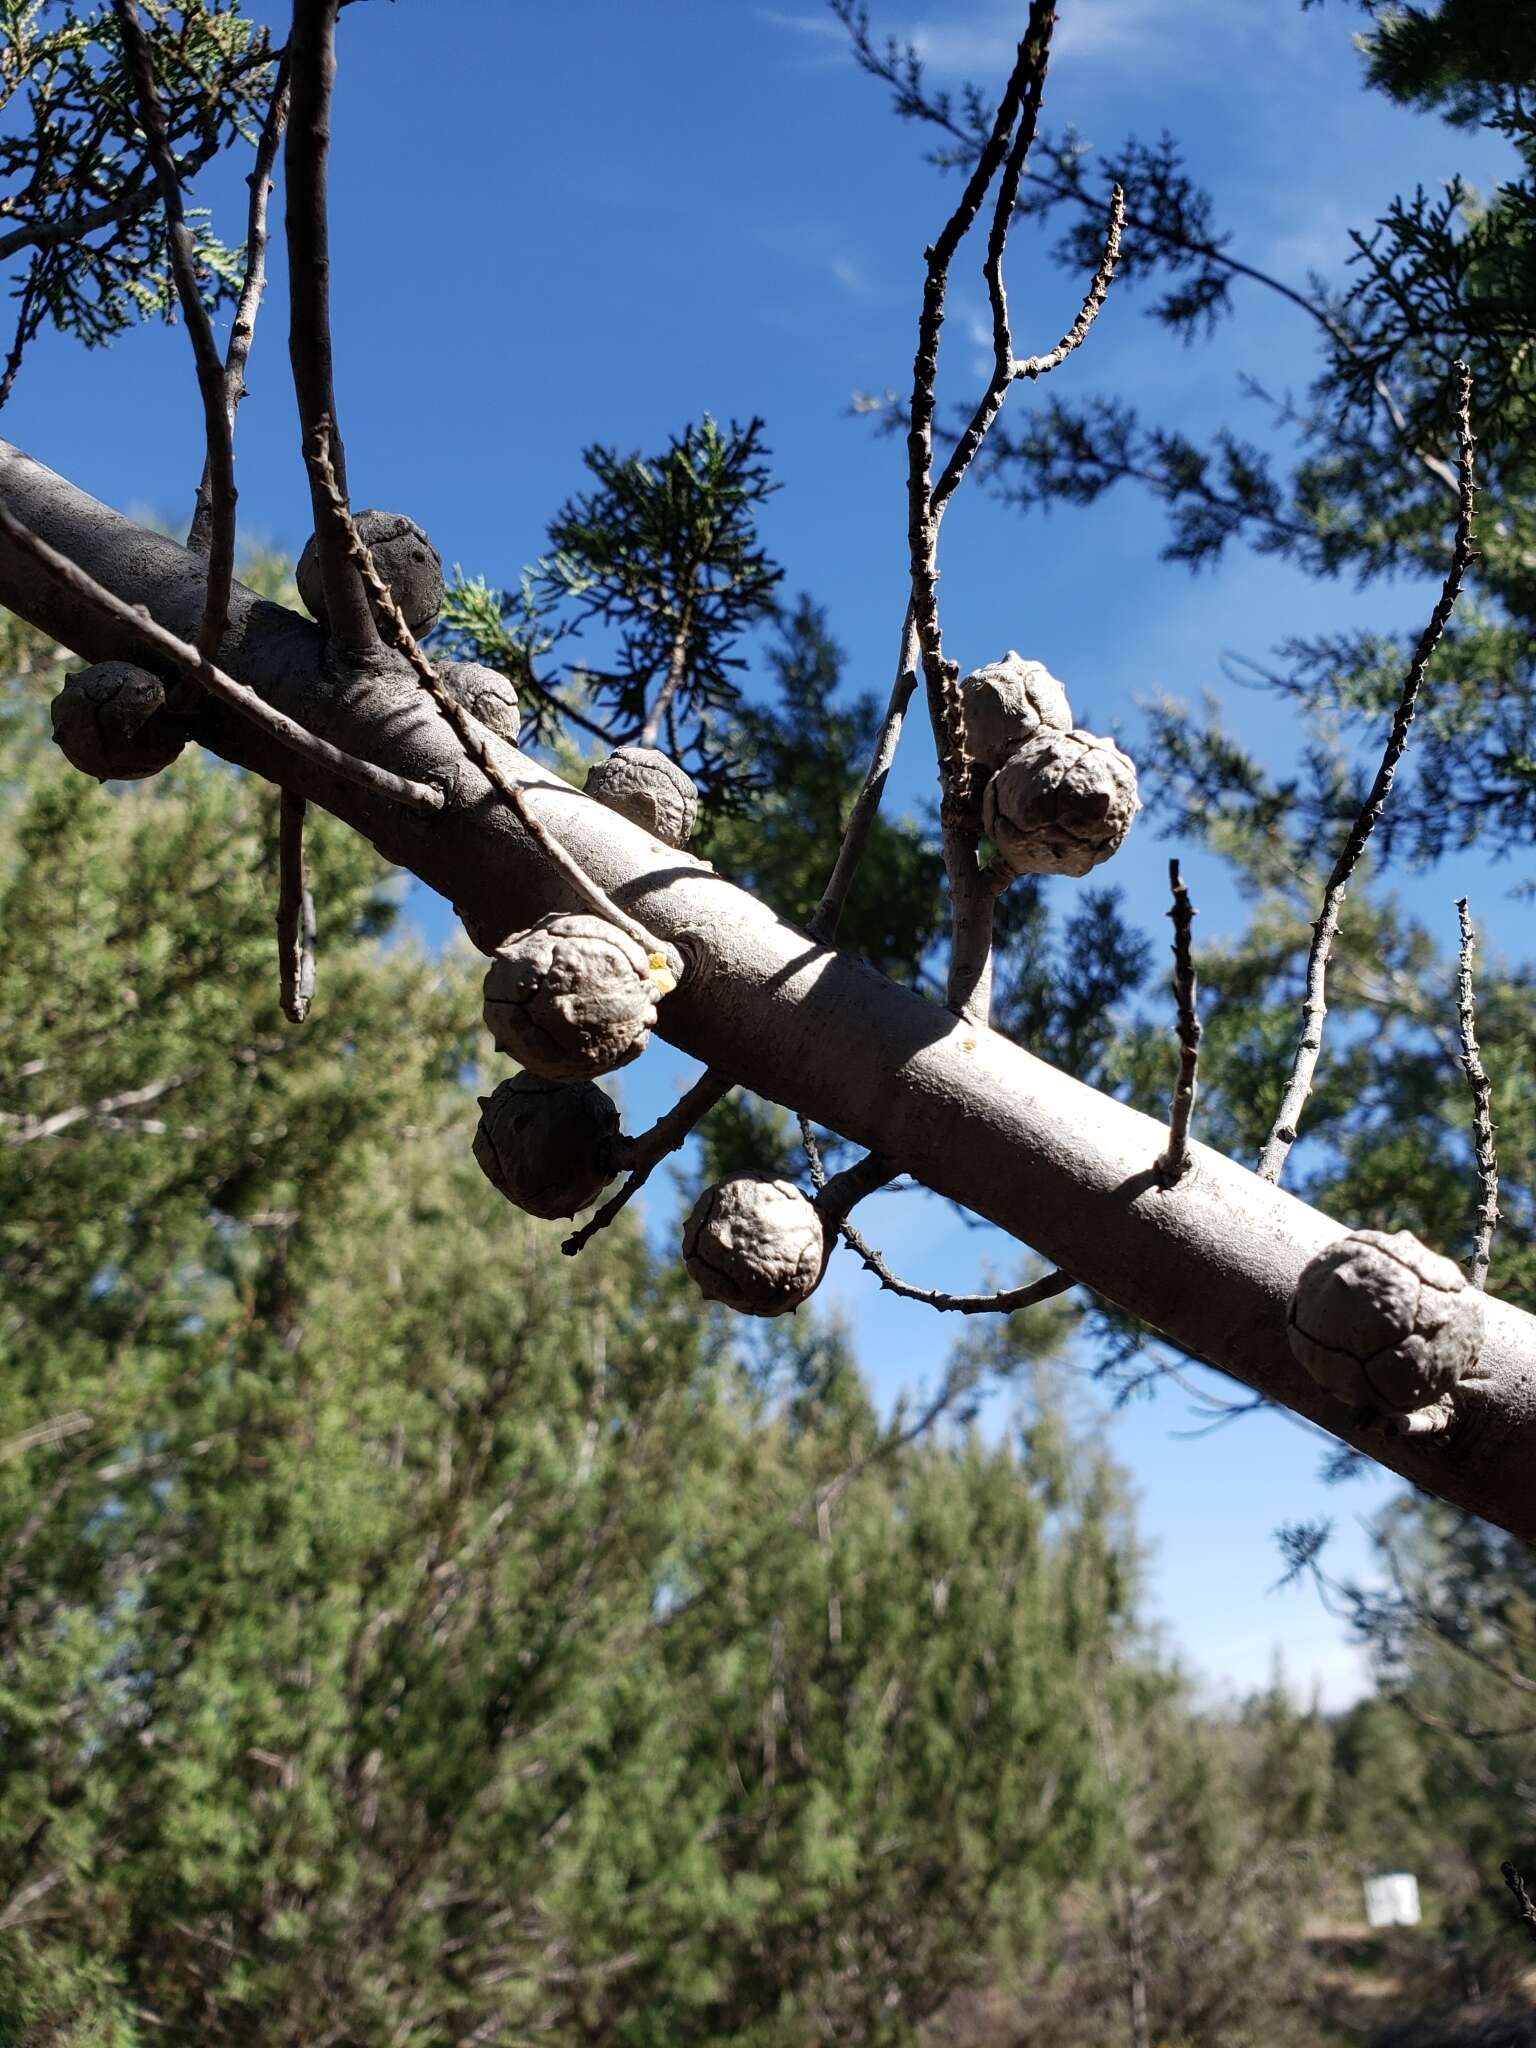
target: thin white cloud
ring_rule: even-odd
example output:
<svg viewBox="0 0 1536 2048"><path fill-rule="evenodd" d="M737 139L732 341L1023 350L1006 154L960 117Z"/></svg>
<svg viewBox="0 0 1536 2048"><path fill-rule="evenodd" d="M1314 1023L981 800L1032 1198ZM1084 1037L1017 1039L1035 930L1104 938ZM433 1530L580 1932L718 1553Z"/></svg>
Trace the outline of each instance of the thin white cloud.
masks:
<svg viewBox="0 0 1536 2048"><path fill-rule="evenodd" d="M1272 0L1076 0L1062 11L1054 37L1055 56L1108 67L1164 65L1187 74L1193 65L1205 68L1230 61L1236 51L1293 40L1295 23L1277 20ZM963 78L983 83L1008 71L1028 12L1021 0L982 0L980 5L953 8L940 15L871 7L875 36L912 44L936 83L952 84ZM817 45L828 59L846 45L845 32L832 15L759 8L759 19Z"/></svg>

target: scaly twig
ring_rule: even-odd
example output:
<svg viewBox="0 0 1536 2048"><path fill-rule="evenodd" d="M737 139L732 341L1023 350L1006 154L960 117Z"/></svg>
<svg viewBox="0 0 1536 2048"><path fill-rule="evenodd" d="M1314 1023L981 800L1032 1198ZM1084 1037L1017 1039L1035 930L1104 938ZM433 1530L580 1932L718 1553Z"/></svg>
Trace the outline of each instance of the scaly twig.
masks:
<svg viewBox="0 0 1536 2048"><path fill-rule="evenodd" d="M530 807L528 790L503 770L491 739L451 693L416 640L388 584L380 574L348 508L337 477L330 450L329 422L321 419L306 442L306 458L315 487L340 535L348 568L354 573L379 633L402 655L453 731L463 749L551 859L598 914L621 928L651 955L654 963L670 965L676 973L677 955L608 895L542 822ZM589 799L561 784L545 786L553 793L563 792L583 802Z"/></svg>
<svg viewBox="0 0 1536 2048"><path fill-rule="evenodd" d="M960 242L975 222L994 176L1010 157L1010 140L1027 98L1038 109L1055 17L1052 0L1033 0L1029 22L989 135L957 205L935 242L928 248L913 377L913 391L908 436L908 536L912 607L945 795L952 804L965 800L965 754L957 671L945 660L938 611L937 521L932 505L932 458L939 340L944 317L949 268ZM994 326L1007 330L1006 302L999 308L995 289L1000 272L988 271L994 295ZM1023 125L1033 131L1033 122L1026 112Z"/></svg>
<svg viewBox="0 0 1536 2048"><path fill-rule="evenodd" d="M203 410L206 447L205 470L209 506L206 597L196 645L203 655L213 657L226 631L234 565L237 494L234 473L232 417L225 398L225 373L198 282L195 241L187 221L180 177L170 142L151 56L134 0L112 0L134 86L140 117L165 214L173 279L193 353Z"/></svg>
<svg viewBox="0 0 1536 2048"><path fill-rule="evenodd" d="M286 217L290 305L289 349L315 522L315 543L330 638L349 653L365 656L380 645L373 610L358 579L336 503L344 513L348 500L344 450L337 426L329 300L329 248L327 178L331 99L336 67L335 30L339 0L295 0L289 49L292 74L290 116L285 147ZM323 445L330 464L329 484L314 469L313 450Z"/></svg>
<svg viewBox="0 0 1536 2048"><path fill-rule="evenodd" d="M1458 363L1458 511L1451 559L1439 597L1412 656L1378 772L1328 879L1307 960L1302 1031L1285 1091L1256 1170L1263 1179L1278 1184L1288 1153L1296 1140L1299 1118L1309 1093L1321 1049L1326 1006L1326 973L1347 887L1389 797L1398 764L1404 754L1425 672L1454 606L1467 569L1474 558L1473 536L1476 487L1474 467L1475 440L1471 422L1471 375L1466 363Z"/></svg>
<svg viewBox="0 0 1536 2048"><path fill-rule="evenodd" d="M1157 1162L1157 1171L1165 1186L1173 1186L1189 1166L1188 1137L1197 1088L1197 1071L1202 1029L1196 1004L1197 986L1192 954L1191 927L1196 914L1175 858L1168 863L1173 905L1167 914L1174 923L1174 988L1177 1007L1180 1066L1171 1110L1169 1144Z"/></svg>
<svg viewBox="0 0 1536 2048"><path fill-rule="evenodd" d="M1510 1860L1501 1864L1501 1874L1513 1897L1522 1922L1532 1939L1536 1941L1536 1905L1517 1867Z"/></svg>
<svg viewBox="0 0 1536 2048"><path fill-rule="evenodd" d="M285 1016L294 1023L303 1023L310 1009L316 981L316 923L314 902L308 879L304 839L306 800L283 790L280 799L279 828L279 895L277 915L279 946L280 999Z"/></svg>
<svg viewBox="0 0 1536 2048"><path fill-rule="evenodd" d="M220 698L300 756L374 794L410 808L431 812L443 808L444 793L434 786L409 779L354 756L315 735L223 671L195 647L168 631L144 608L127 603L52 546L0 503L0 535L31 555L89 609L110 620L215 697Z"/></svg>
<svg viewBox="0 0 1536 2048"><path fill-rule="evenodd" d="M268 211L276 157L286 123L289 97L288 59L285 51L280 59L272 93L248 182L251 195L248 209L245 271L224 358L223 373L225 409L232 435L237 411L246 391L244 375L253 340L256 317L267 283L265 262L268 239ZM208 553L211 540L214 502L210 466L206 459L187 542L190 552Z"/></svg>
<svg viewBox="0 0 1536 2048"><path fill-rule="evenodd" d="M1055 348L1044 354L1030 357L1014 363L1013 378L1035 381L1059 367L1083 342L1102 308L1118 264L1126 215L1125 194L1118 182L1112 189L1104 252L1077 317Z"/></svg>
<svg viewBox="0 0 1536 2048"><path fill-rule="evenodd" d="M966 1314L1009 1313L1058 1296L1076 1284L1071 1276L1057 1270L1019 1288L986 1294L959 1295L923 1288L901 1280L847 1219L854 1203L889 1183L896 1171L889 1161L871 1153L830 1179L826 1174L822 1156L809 1120L802 1115L798 1121L812 1179L818 1191L816 1205L825 1219L880 1281L883 1289L941 1311ZM947 1404L947 1395L939 1402L939 1408Z"/></svg>
<svg viewBox="0 0 1536 2048"><path fill-rule="evenodd" d="M1475 934L1466 897L1457 901L1460 936L1458 971L1458 1008L1461 1063L1473 1098L1475 1147L1480 1193L1469 1273L1470 1285L1480 1290L1486 1286L1493 1235L1499 1220L1498 1194L1499 1178L1494 1125L1491 1118L1491 1085L1481 1060L1475 1028L1475 1003L1472 966Z"/></svg>
<svg viewBox="0 0 1536 2048"><path fill-rule="evenodd" d="M679 1149L705 1115L719 1103L735 1084L730 1077L709 1068L649 1130L632 1141L628 1159L629 1173L624 1185L560 1246L566 1257L578 1255L594 1236L614 1221L665 1158Z"/></svg>

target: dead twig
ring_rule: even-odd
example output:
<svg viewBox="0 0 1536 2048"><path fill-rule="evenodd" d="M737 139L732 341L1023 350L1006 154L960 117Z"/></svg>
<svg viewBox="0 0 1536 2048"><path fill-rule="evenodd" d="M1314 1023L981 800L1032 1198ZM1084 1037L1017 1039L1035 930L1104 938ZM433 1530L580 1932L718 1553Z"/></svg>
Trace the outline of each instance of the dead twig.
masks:
<svg viewBox="0 0 1536 2048"><path fill-rule="evenodd" d="M129 604L48 543L0 502L0 535L31 555L89 608L149 647L181 673L267 731L275 739L312 763L390 801L427 812L443 808L444 793L431 785L411 780L349 754L315 735L216 666L209 658L159 624L144 607Z"/></svg>
<svg viewBox="0 0 1536 2048"><path fill-rule="evenodd" d="M1471 375L1465 363L1456 364L1458 391L1459 499L1451 559L1440 594L1410 662L1377 775L1340 851L1326 886L1307 961L1302 1032L1282 1099L1257 1167L1259 1177L1277 1184L1298 1133L1298 1122L1312 1084L1321 1049L1326 1007L1326 973L1347 887L1390 795L1396 770L1405 751L1419 693L1429 663L1454 606L1467 569L1474 558L1475 442L1471 421Z"/></svg>
<svg viewBox="0 0 1536 2048"><path fill-rule="evenodd" d="M1174 925L1174 988L1177 1007L1180 1066L1171 1109L1168 1146L1157 1162L1157 1171L1165 1186L1173 1186L1189 1166L1188 1135L1196 1096L1198 1062L1202 1031L1196 1003L1197 985L1191 946L1191 926L1196 913L1181 876L1179 863L1175 858L1168 863L1173 902L1168 914Z"/></svg>
<svg viewBox="0 0 1536 2048"><path fill-rule="evenodd" d="M329 244L327 180L331 101L336 68L335 31L339 0L294 0L289 50L292 75L290 115L285 146L286 222L290 304L289 350L314 514L316 551L330 637L341 648L357 656L375 652L380 643L373 610L359 580L338 511L349 505L344 451L337 424L329 298ZM322 445L330 463L328 481L315 470L314 451Z"/></svg>
<svg viewBox="0 0 1536 2048"><path fill-rule="evenodd" d="M279 894L277 916L279 944L280 999L285 1017L296 1024L304 1022L312 1002L316 976L316 922L314 901L308 878L304 839L306 799L283 791L280 800L279 829Z"/></svg>
<svg viewBox="0 0 1536 2048"><path fill-rule="evenodd" d="M1491 1083L1481 1060L1475 1029L1475 1003L1472 966L1475 934L1466 897L1457 901L1460 936L1458 971L1458 1008L1461 1064L1472 1095L1474 1139L1479 1186L1473 1250L1469 1268L1470 1285L1480 1290L1486 1286L1493 1236L1499 1220L1499 1176L1494 1127L1491 1117Z"/></svg>
<svg viewBox="0 0 1536 2048"><path fill-rule="evenodd" d="M224 403L232 434L238 406L246 394L244 375L254 337L255 321L267 282L265 260L268 241L268 212L276 157L286 122L290 95L287 51L280 59L272 93L248 182L251 196L248 209L245 270L223 363ZM213 506L211 467L206 459L187 542L190 551L207 553L211 542Z"/></svg>
<svg viewBox="0 0 1536 2048"><path fill-rule="evenodd" d="M661 1161L679 1149L701 1120L736 1085L730 1077L709 1068L650 1129L632 1141L628 1159L629 1173L622 1187L560 1246L566 1256L578 1255L595 1235L612 1223L645 1184Z"/></svg>
<svg viewBox="0 0 1536 2048"><path fill-rule="evenodd" d="M234 474L232 414L226 402L225 372L198 279L195 240L187 221L180 177L168 134L153 62L134 0L112 0L135 92L140 118L165 215L173 280L194 357L203 410L206 448L204 472L209 506L206 596L196 645L203 655L213 657L225 634L234 566L237 493Z"/></svg>
<svg viewBox="0 0 1536 2048"><path fill-rule="evenodd" d="M548 829L529 804L529 790L504 770L495 752L495 744L448 689L415 638L389 586L381 576L347 506L330 456L329 423L321 420L306 446L306 457L319 494L340 535L349 569L354 572L381 635L409 664L419 682L447 720L461 746L545 852L597 914L620 927L652 956L654 964L679 965L675 953L613 900ZM565 784L539 785L547 794L563 793L583 803L590 800Z"/></svg>
<svg viewBox="0 0 1536 2048"><path fill-rule="evenodd" d="M1510 1861L1505 1861L1501 1866L1501 1874L1514 1899L1521 1920L1532 1940L1536 1940L1536 1905L1517 1867Z"/></svg>
<svg viewBox="0 0 1536 2048"><path fill-rule="evenodd" d="M1112 189L1104 251L1077 318L1053 350L1043 354L1029 357L1014 363L1013 378L1034 381L1056 369L1082 344L1101 310L1118 264L1126 215L1124 191L1116 183Z"/></svg>

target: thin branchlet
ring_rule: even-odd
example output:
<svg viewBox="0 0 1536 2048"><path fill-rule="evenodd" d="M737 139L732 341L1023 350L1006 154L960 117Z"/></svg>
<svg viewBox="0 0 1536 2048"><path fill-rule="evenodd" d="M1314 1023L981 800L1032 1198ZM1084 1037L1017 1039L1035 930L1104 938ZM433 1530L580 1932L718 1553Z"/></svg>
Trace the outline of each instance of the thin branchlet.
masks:
<svg viewBox="0 0 1536 2048"><path fill-rule="evenodd" d="M1466 897L1456 902L1460 932L1457 982L1460 1061L1473 1099L1473 1131L1480 1197L1475 1216L1473 1251L1467 1272L1471 1286L1481 1290L1486 1286L1493 1237L1499 1220L1499 1172L1491 1110L1491 1083L1481 1060L1477 1038L1473 975L1474 929Z"/></svg>
<svg viewBox="0 0 1536 2048"><path fill-rule="evenodd" d="M1471 375L1465 363L1456 364L1458 440L1458 511L1450 563L1438 598L1409 664L1378 772L1338 856L1326 886L1307 959L1301 1035L1282 1099L1256 1170L1261 1178L1278 1183L1298 1129L1320 1054L1326 1010L1326 973L1347 887L1390 795L1396 770L1404 754L1426 670L1454 606L1474 552L1475 442L1471 420Z"/></svg>
<svg viewBox="0 0 1536 2048"><path fill-rule="evenodd" d="M197 649L165 628L143 607L126 602L53 547L0 502L0 535L32 556L82 604L149 649L184 676L230 706L307 761L392 802L423 811L436 811L444 805L444 793L432 785L412 780L354 756L315 735L223 671Z"/></svg>
<svg viewBox="0 0 1536 2048"><path fill-rule="evenodd" d="M285 149L286 219L290 307L289 350L314 515L316 550L329 632L337 646L354 655L370 655L380 647L374 613L358 577L340 518L348 503L345 455L337 424L329 298L329 240L327 182L331 100L336 66L335 31L338 0L295 0L289 49L291 72L290 106ZM314 469L313 451L323 445L330 464L329 484Z"/></svg>
<svg viewBox="0 0 1536 2048"><path fill-rule="evenodd" d="M1104 303L1118 264L1126 215L1125 196L1120 184L1112 188L1104 251L1077 318L1053 350L1014 362L1012 374L1015 380L1035 381L1059 367L1085 340Z"/></svg>
<svg viewBox="0 0 1536 2048"><path fill-rule="evenodd" d="M869 1154L840 1173L829 1178L810 1121L801 1114L799 1126L813 1184L818 1189L817 1206L828 1224L881 1282L882 1289L941 1311L967 1314L1010 1313L1058 1296L1076 1284L1071 1276L1057 1270L1019 1288L986 1294L963 1295L922 1288L900 1279L877 1250L868 1243L847 1218L856 1202L894 1180L897 1169L879 1154Z"/></svg>
<svg viewBox="0 0 1536 2048"><path fill-rule="evenodd" d="M705 1115L716 1106L735 1084L730 1077L708 1069L650 1129L632 1141L628 1157L629 1173L624 1183L582 1226L562 1243L562 1252L569 1257L579 1254L596 1234L611 1224L639 1191L662 1161L681 1147Z"/></svg>
<svg viewBox="0 0 1536 2048"><path fill-rule="evenodd" d="M1536 1942L1536 1904L1517 1866L1511 1861L1505 1861L1501 1866L1501 1874L1513 1898L1522 1923L1532 1940Z"/></svg>
<svg viewBox="0 0 1536 2048"><path fill-rule="evenodd" d="M994 176L1009 162L1015 126L1027 102L1038 110L1055 18L1053 0L1033 0L1029 22L990 132L955 209L927 253L908 432L908 531L911 601L945 795L951 803L963 803L968 791L957 670L944 656L938 606L938 521L933 506L932 458L939 342L944 318L949 269L957 248L976 220ZM988 281L994 304L994 328L1007 332L1006 302L999 309L1000 247L997 268L989 268ZM1007 218L999 207L994 219L993 243L1006 236Z"/></svg>
<svg viewBox="0 0 1536 2048"><path fill-rule="evenodd" d="M1173 902L1168 914L1174 925L1174 978L1180 1063L1170 1116L1169 1143L1157 1162L1157 1171L1165 1186L1171 1186L1180 1179L1190 1163L1188 1149L1189 1131L1197 1090L1198 1061L1202 1032L1197 1006L1197 983L1192 953L1191 932L1195 911L1180 872L1178 859L1169 861L1169 876Z"/></svg>
<svg viewBox="0 0 1536 2048"><path fill-rule="evenodd" d="M256 318L267 282L268 215L275 163L287 118L289 95L288 59L285 51L279 64L248 182L251 197L248 206L245 268L223 363L224 403L232 435L238 407L246 393L244 375L253 342ZM211 465L206 458L187 541L189 551L208 554L212 537L214 505Z"/></svg>
<svg viewBox="0 0 1536 2048"><path fill-rule="evenodd" d="M134 0L112 0L134 88L139 114L164 209L174 285L193 352L204 417L206 494L209 511L207 541L207 581L203 615L197 637L198 650L209 658L216 653L226 632L234 567L237 494L234 475L233 418L226 397L226 376L198 279L195 240L187 220L180 176L168 134L153 62Z"/></svg>
<svg viewBox="0 0 1536 2048"><path fill-rule="evenodd" d="M316 975L316 925L314 901L308 878L304 837L307 804L304 798L283 790L280 799L279 826L279 895L277 917L279 948L280 1003L285 1016L294 1023L303 1023L313 1000Z"/></svg>
<svg viewBox="0 0 1536 2048"><path fill-rule="evenodd" d="M345 502L330 453L328 423L322 419L306 443L306 458L318 495L341 538L349 571L354 574L382 637L407 661L417 680L446 719L464 751L591 908L624 931L651 955L673 965L677 954L614 901L588 873L532 810L529 790L502 768L492 739L454 697L415 638L390 587L377 568ZM565 789L565 785L546 785L550 795ZM572 798L588 801L579 791L565 790Z"/></svg>

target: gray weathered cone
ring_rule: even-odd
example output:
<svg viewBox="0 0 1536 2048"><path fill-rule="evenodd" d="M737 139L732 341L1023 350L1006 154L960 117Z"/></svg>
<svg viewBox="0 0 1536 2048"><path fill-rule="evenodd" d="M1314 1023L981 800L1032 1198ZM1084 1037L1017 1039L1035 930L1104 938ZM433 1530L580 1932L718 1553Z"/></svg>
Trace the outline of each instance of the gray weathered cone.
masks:
<svg viewBox="0 0 1536 2048"><path fill-rule="evenodd" d="M436 621L443 602L443 580L440 556L423 530L405 515L372 509L353 514L356 530L368 548L378 572L389 587L413 635L421 633ZM316 540L312 535L301 552L294 575L303 604L323 627L327 620Z"/></svg>
<svg viewBox="0 0 1536 2048"><path fill-rule="evenodd" d="M480 1099L481 1115L473 1146L475 1159L494 1187L520 1209L542 1219L571 1217L592 1204L617 1171L620 1118L616 1106L594 1083L558 1083L526 1072L500 1083L490 1096Z"/></svg>
<svg viewBox="0 0 1536 2048"><path fill-rule="evenodd" d="M512 745L518 745L521 728L519 701L513 684L499 672L481 664L465 662L446 662L436 665L439 679L459 704L482 725Z"/></svg>
<svg viewBox="0 0 1536 2048"><path fill-rule="evenodd" d="M668 966L613 923L591 914L554 914L507 940L493 957L484 982L484 1019L497 1046L534 1073L550 1080L585 1080L616 1070L640 1056L655 1020L657 1000L674 986Z"/></svg>
<svg viewBox="0 0 1536 2048"><path fill-rule="evenodd" d="M1016 875L1031 873L1082 876L1117 852L1140 806L1134 765L1112 740L1080 730L1064 731L1043 731L1010 756L985 787L982 822L1003 863Z"/></svg>
<svg viewBox="0 0 1536 2048"><path fill-rule="evenodd" d="M121 660L95 664L71 676L50 706L52 737L73 767L101 781L142 779L160 772L175 760L187 742L166 710L166 692L159 676Z"/></svg>
<svg viewBox="0 0 1536 2048"><path fill-rule="evenodd" d="M685 1223L682 1247L685 1266L705 1297L745 1314L771 1317L793 1311L811 1295L820 1281L829 1250L823 1219L813 1203L790 1182L759 1173L740 1173L704 1190Z"/></svg>
<svg viewBox="0 0 1536 2048"><path fill-rule="evenodd" d="M970 757L989 772L999 769L1006 759L1043 729L1066 731L1072 727L1072 712L1063 686L1041 663L1023 658L1011 649L1000 661L982 666L963 679L961 686L966 748Z"/></svg>
<svg viewBox="0 0 1536 2048"><path fill-rule="evenodd" d="M657 749L639 746L621 746L589 769L585 793L639 826L667 845L681 849L687 845L697 821L698 797L695 783L677 764Z"/></svg>
<svg viewBox="0 0 1536 2048"><path fill-rule="evenodd" d="M1473 1371L1482 1346L1484 1301L1451 1260L1427 1250L1411 1233L1360 1230L1325 1247L1304 1268L1289 1310L1288 1333L1291 1349L1310 1375L1341 1402L1401 1416L1441 1399Z"/></svg>

